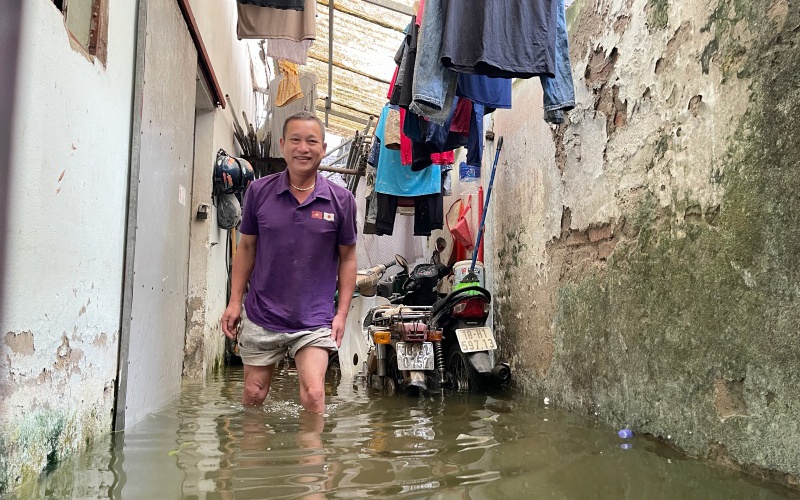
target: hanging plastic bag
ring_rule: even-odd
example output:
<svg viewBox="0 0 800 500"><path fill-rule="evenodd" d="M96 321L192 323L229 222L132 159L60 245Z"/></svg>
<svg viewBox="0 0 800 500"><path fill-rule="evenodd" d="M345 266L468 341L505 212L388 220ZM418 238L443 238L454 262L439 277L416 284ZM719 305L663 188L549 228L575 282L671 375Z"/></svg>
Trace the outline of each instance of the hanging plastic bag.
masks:
<svg viewBox="0 0 800 500"><path fill-rule="evenodd" d="M472 195L469 195L467 205L459 215L456 223L451 227L448 223L448 227L454 239L459 243L467 250L471 250L474 246L473 238L469 226L469 222L466 216L472 207Z"/></svg>
<svg viewBox="0 0 800 500"><path fill-rule="evenodd" d="M242 209L240 203L235 194L229 194L222 194L218 197L217 206L217 221L220 228L227 230L233 229L238 227L242 218Z"/></svg>

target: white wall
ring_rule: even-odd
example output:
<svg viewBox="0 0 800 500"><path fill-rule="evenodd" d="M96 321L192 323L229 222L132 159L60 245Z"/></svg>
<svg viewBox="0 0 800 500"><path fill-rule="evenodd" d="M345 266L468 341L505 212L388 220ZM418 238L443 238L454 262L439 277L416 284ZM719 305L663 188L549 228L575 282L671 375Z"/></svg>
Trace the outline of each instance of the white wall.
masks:
<svg viewBox="0 0 800 500"><path fill-rule="evenodd" d="M106 67L71 48L62 16L50 0L28 0L23 21L13 154L7 179L10 183L6 275L0 359L0 390L0 442L5 460L0 461L0 491L5 477L11 487L20 475L25 479L37 475L44 467L48 453L60 454L81 447L87 437L110 430L117 362L117 347L120 312L133 75L135 2L109 2L108 57Z"/></svg>
<svg viewBox="0 0 800 500"><path fill-rule="evenodd" d="M201 377L208 373L221 358L223 351L223 338L219 324L219 320L227 304L226 290L227 282L226 258L228 233L218 227L211 198L213 163L220 147L233 155L240 153L233 135L232 109L215 108L212 112L198 114L196 125L195 157L192 196L192 208L195 213L201 202L211 206L212 210L207 220L193 219L192 224L187 311L187 339L184 360L184 376ZM191 0L190 4L222 92L229 95L240 123L245 127L242 112L246 112L249 119L254 120L256 115L247 42L236 39L236 2L210 2L199 0Z"/></svg>

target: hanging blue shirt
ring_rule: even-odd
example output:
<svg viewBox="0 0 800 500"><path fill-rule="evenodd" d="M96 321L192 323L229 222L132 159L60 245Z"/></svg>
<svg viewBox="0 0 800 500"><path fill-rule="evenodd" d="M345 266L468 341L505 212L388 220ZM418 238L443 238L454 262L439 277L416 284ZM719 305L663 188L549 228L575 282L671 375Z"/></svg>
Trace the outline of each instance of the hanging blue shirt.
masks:
<svg viewBox="0 0 800 500"><path fill-rule="evenodd" d="M411 197L441 193L441 165L432 165L420 171L412 171L410 167L402 164L400 151L388 149L384 147L385 142L384 135L387 116L391 107L388 103L383 109L376 128L375 135L381 142L378 160L375 190L379 193L404 197Z"/></svg>
<svg viewBox="0 0 800 500"><path fill-rule="evenodd" d="M475 103L481 104L488 108L486 111L491 113L495 108L510 109L512 106L512 82L511 78L493 77L483 75L463 74L458 75L457 96L467 97Z"/></svg>

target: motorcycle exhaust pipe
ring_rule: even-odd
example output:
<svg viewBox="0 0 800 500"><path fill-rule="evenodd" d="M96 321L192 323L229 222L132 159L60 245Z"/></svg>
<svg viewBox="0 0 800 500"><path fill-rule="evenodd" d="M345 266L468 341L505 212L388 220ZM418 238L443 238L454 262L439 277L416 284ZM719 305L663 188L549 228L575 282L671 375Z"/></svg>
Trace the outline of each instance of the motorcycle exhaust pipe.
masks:
<svg viewBox="0 0 800 500"><path fill-rule="evenodd" d="M502 384L508 383L511 379L511 369L508 363L503 362L496 365L492 370L492 376L498 381Z"/></svg>

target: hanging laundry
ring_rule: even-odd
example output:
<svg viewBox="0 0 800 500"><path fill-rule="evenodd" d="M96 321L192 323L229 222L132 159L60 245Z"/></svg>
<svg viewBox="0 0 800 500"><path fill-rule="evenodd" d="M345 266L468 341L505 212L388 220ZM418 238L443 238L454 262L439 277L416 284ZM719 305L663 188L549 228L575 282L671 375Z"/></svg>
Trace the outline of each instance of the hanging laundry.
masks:
<svg viewBox="0 0 800 500"><path fill-rule="evenodd" d="M442 31L441 60L443 65L457 72L509 78L513 77L526 78L541 75L554 77L558 10L559 0L498 1L494 0L441 0L445 5L444 27Z"/></svg>
<svg viewBox="0 0 800 500"><path fill-rule="evenodd" d="M304 0L303 10L279 9L246 4L237 1L238 20L237 25L237 35L239 39L288 39L296 41L316 39L316 0Z"/></svg>
<svg viewBox="0 0 800 500"><path fill-rule="evenodd" d="M488 109L484 110L487 114L492 112L496 109L510 109L512 105L512 82L511 78L489 77L485 75L478 75L462 73L458 75L457 90L456 95L459 97L465 97L476 103L483 105Z"/></svg>
<svg viewBox="0 0 800 500"><path fill-rule="evenodd" d="M397 109L390 109L386 121L384 134L385 140L384 144L387 149L395 150L399 150L401 146L400 111Z"/></svg>
<svg viewBox="0 0 800 500"><path fill-rule="evenodd" d="M442 192L443 196L452 196L452 181L450 173L453 169L452 161L446 164L442 164Z"/></svg>
<svg viewBox="0 0 800 500"><path fill-rule="evenodd" d="M452 169L452 164L454 163L454 159L455 155L453 150L441 153L435 153L431 154L431 160L432 164L441 165L443 173L445 170L445 166L450 166Z"/></svg>
<svg viewBox="0 0 800 500"><path fill-rule="evenodd" d="M381 144L378 163L375 189L380 193L406 197L440 193L441 189L441 168L437 165L419 172L414 172L402 165L400 158L400 151L387 149ZM387 103L382 112L375 131L375 136L383 142L386 119L388 115L389 106Z"/></svg>
<svg viewBox="0 0 800 500"><path fill-rule="evenodd" d="M405 36L400 48L395 56L395 61L398 65L396 75L396 79L390 91L389 99L390 103L406 108L411 104L413 87L415 63L416 64L419 27L416 21L416 17L412 17L412 19L405 31Z"/></svg>
<svg viewBox="0 0 800 500"><path fill-rule="evenodd" d="M569 44L565 12L564 0L556 0L558 6L555 62L555 69L554 78L544 75L540 76L543 92L544 118L546 122L557 124L564 123L563 112L573 109L575 105L575 95L571 64L569 57Z"/></svg>
<svg viewBox="0 0 800 500"><path fill-rule="evenodd" d="M414 217L414 236L430 236L433 230L442 229L444 225L443 196L441 192L433 194L413 197ZM376 235L392 235L394 223L402 198L397 196L377 193Z"/></svg>
<svg viewBox="0 0 800 500"><path fill-rule="evenodd" d="M403 165L414 165L414 160L413 143L408 134L410 133L416 137L418 142L423 142L427 132L423 132L419 122L423 121L416 115L402 108L400 109L401 123L401 149L401 161ZM431 152L430 157L430 164L423 159L422 163L417 163L418 168L423 168L431 164L441 165L452 164L454 161L454 152L452 150L441 153ZM463 137L449 141L453 149L465 145ZM432 130L443 128L435 124L426 123L426 131L430 128ZM411 116L411 122L406 130L406 116ZM424 150L418 150L418 158L424 158L424 154ZM439 146L434 150L438 151L448 145L448 141L445 141L445 146ZM463 127L462 123L455 128ZM430 146L427 150L431 151Z"/></svg>
<svg viewBox="0 0 800 500"><path fill-rule="evenodd" d="M459 131L468 130L471 110L471 103L465 99L454 98L453 107L444 125L429 122L411 112L407 113L404 123L404 133L412 140L412 157L411 170L416 171L424 169L432 164L432 153L439 153L449 151L468 144L468 136ZM459 121L453 128L453 120L460 107Z"/></svg>
<svg viewBox="0 0 800 500"><path fill-rule="evenodd" d="M444 66L441 61L442 37L444 22L444 0L426 0L422 14L416 59L413 78L413 99L408 109L442 126L451 113L453 100L455 96L457 81L457 74ZM472 2L457 2L470 6Z"/></svg>
<svg viewBox="0 0 800 500"><path fill-rule="evenodd" d="M299 80L297 65L291 62L279 59L278 64L282 77L278 85L278 90L276 95L275 104L278 107L282 107L303 97L303 92Z"/></svg>
<svg viewBox="0 0 800 500"><path fill-rule="evenodd" d="M480 167L482 163L483 150L484 146L483 122L485 114L483 104L473 103L473 108L470 117L470 129L467 144L467 157L466 159L468 164Z"/></svg>
<svg viewBox="0 0 800 500"><path fill-rule="evenodd" d="M237 0L242 4L254 5L262 7L268 7L276 9L282 9L286 10L288 9L301 11L304 10L304 0Z"/></svg>
<svg viewBox="0 0 800 500"><path fill-rule="evenodd" d="M297 41L289 39L274 38L268 41L266 55L275 59L282 59L290 61L300 65L306 65L309 50L314 41L313 39Z"/></svg>
<svg viewBox="0 0 800 500"><path fill-rule="evenodd" d="M272 114L270 121L271 140L270 149L270 157L275 158L282 158L282 153L280 147L280 140L283 130L283 125L286 119L293 114L300 111L307 111L316 114L317 89L317 78L315 74L310 72L299 72L299 79L300 87L303 93L303 97L283 106L277 106L276 101L277 101L280 82L277 78L270 82L269 95L269 108Z"/></svg>

